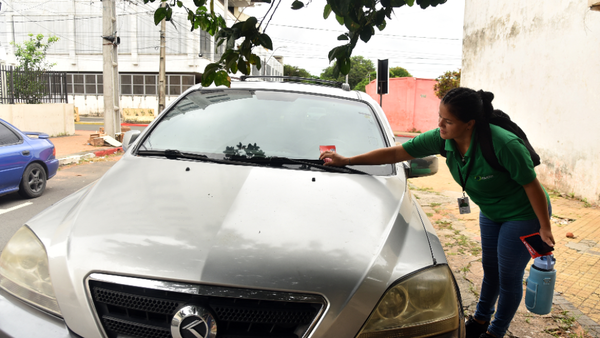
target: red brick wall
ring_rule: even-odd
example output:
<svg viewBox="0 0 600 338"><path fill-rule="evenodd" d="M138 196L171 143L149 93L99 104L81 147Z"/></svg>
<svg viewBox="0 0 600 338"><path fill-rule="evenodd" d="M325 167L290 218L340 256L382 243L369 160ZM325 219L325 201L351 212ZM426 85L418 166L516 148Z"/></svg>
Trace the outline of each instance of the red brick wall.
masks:
<svg viewBox="0 0 600 338"><path fill-rule="evenodd" d="M438 112L440 100L435 95L433 88L437 81L432 79L424 79L408 77L402 78L393 78L389 79L389 93L382 96L382 107L387 117L394 132L404 132L417 131L424 132L428 130L437 128ZM366 91L375 101L380 102L380 96L376 92L376 85L374 80L366 86Z"/></svg>

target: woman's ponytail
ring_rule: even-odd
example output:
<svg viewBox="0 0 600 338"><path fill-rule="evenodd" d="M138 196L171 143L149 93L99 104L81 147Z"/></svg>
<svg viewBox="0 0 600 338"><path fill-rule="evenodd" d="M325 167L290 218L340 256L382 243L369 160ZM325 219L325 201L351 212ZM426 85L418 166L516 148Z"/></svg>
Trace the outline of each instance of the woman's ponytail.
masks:
<svg viewBox="0 0 600 338"><path fill-rule="evenodd" d="M494 109L492 103L492 102L494 98L494 94L490 92L482 91L484 90L479 90L477 93L480 97L482 101L482 112L481 116L484 122L485 121L489 121L489 120L492 115Z"/></svg>

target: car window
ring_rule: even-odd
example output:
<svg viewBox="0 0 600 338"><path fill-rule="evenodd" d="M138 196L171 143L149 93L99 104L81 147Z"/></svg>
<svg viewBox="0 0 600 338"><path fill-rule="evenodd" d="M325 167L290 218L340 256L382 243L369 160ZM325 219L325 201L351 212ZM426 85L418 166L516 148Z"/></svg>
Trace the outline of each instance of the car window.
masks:
<svg viewBox="0 0 600 338"><path fill-rule="evenodd" d="M0 146L15 144L20 142L20 138L9 128L3 124L1 122L0 124Z"/></svg>
<svg viewBox="0 0 600 338"><path fill-rule="evenodd" d="M337 151L346 156L352 156L386 146L384 135L371 107L363 102L331 97L296 93L254 90L208 90L191 92L166 113L140 146L140 150L164 150L171 149L186 152L199 153L216 158L226 158L231 155L251 157L284 157L296 159L318 159L320 154L320 146L335 146ZM385 171L390 171L392 166L388 166Z"/></svg>

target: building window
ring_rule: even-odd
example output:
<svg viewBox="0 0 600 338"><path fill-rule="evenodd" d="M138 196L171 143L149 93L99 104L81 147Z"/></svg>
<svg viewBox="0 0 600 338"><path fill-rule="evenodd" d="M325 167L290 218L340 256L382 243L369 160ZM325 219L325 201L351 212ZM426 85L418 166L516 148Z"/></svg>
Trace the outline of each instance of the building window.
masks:
<svg viewBox="0 0 600 338"><path fill-rule="evenodd" d="M120 75L120 94L123 95L132 95L132 75L128 74L122 74L124 75Z"/></svg>
<svg viewBox="0 0 600 338"><path fill-rule="evenodd" d="M143 95L145 94L144 75L133 75L133 95Z"/></svg>
<svg viewBox="0 0 600 338"><path fill-rule="evenodd" d="M103 95L103 74L90 74L72 73L68 73L66 77L67 79L67 93L73 95Z"/></svg>
<svg viewBox="0 0 600 338"><path fill-rule="evenodd" d="M145 75L145 91L146 95L156 95L157 91L157 76L155 75Z"/></svg>
<svg viewBox="0 0 600 338"><path fill-rule="evenodd" d="M202 30L200 30L200 52L204 58L210 59L212 55L212 39L210 35L206 32Z"/></svg>
<svg viewBox="0 0 600 338"><path fill-rule="evenodd" d="M84 75L82 74L73 74L73 93L76 94L85 94L84 79Z"/></svg>
<svg viewBox="0 0 600 338"><path fill-rule="evenodd" d="M147 96L147 95L154 96L158 94L158 75L142 74L120 74L120 86L121 88L120 95ZM177 96L195 84L195 75L174 75L166 75L166 83L165 94L171 96Z"/></svg>

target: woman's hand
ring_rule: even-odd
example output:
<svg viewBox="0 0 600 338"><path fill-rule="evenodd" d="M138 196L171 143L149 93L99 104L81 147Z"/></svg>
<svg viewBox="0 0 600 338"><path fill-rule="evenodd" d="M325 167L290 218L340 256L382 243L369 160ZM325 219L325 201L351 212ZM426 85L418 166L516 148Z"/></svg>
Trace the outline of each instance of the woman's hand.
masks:
<svg viewBox="0 0 600 338"><path fill-rule="evenodd" d="M324 161L324 165L329 166L334 166L339 167L344 166L349 164L349 159L335 152L329 151L325 151L320 155L320 159Z"/></svg>
<svg viewBox="0 0 600 338"><path fill-rule="evenodd" d="M372 165L389 164L409 160L414 158L407 153L401 145L397 145L397 146L382 148L371 151L363 154L350 157L345 157L334 152L328 151L322 153L319 158L325 162L325 165L335 166L358 165Z"/></svg>
<svg viewBox="0 0 600 338"><path fill-rule="evenodd" d="M536 177L533 181L523 186L533 209L540 223L540 231L539 229L540 236L545 243L552 247L554 247L555 242L552 234L550 218L546 196L537 178Z"/></svg>
<svg viewBox="0 0 600 338"><path fill-rule="evenodd" d="M549 228L542 227L539 232L540 234L541 239L547 244L552 247L554 247L555 243L551 229Z"/></svg>

